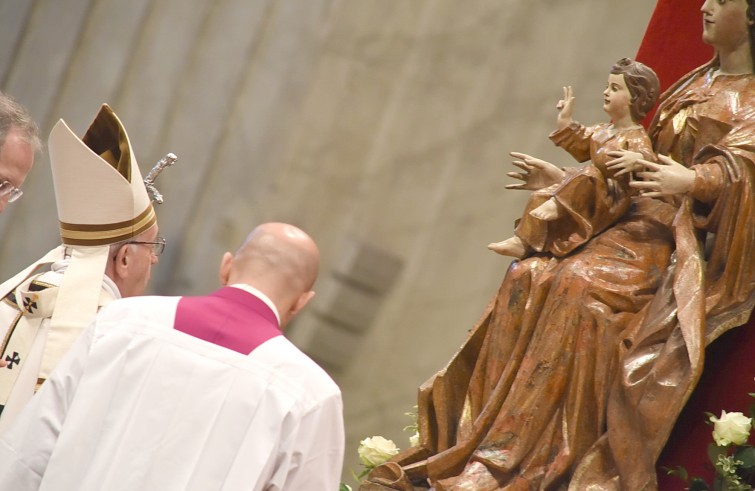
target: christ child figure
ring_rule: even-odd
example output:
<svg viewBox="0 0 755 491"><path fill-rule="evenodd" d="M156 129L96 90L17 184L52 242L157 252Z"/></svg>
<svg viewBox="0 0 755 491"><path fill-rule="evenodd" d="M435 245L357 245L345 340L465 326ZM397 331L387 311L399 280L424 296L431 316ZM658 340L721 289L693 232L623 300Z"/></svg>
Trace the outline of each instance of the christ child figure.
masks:
<svg viewBox="0 0 755 491"><path fill-rule="evenodd" d="M564 97L558 104L557 128L549 137L554 143L567 151L579 162L592 161L588 166L566 169L562 182L532 192L522 217L517 223L514 236L503 241L489 244L488 248L500 254L521 258L536 252L543 252L562 257L584 244L615 222L628 210L633 192L629 185L636 158L616 158L610 153L620 150L635 152L637 158L656 162L651 142L640 122L653 107L659 96L659 81L653 70L639 62L624 58L612 66L603 95L603 107L611 122L585 127L572 119L573 96L571 87L564 87ZM524 162L514 162L519 167L527 166ZM523 158L524 154L511 153Z"/></svg>

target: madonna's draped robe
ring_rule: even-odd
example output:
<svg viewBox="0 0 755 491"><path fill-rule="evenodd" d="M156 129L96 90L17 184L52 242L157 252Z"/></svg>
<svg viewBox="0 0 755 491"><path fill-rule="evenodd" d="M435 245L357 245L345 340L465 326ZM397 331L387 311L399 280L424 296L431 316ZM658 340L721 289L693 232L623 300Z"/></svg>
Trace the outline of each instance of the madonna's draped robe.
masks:
<svg viewBox="0 0 755 491"><path fill-rule="evenodd" d="M726 330L744 323L752 309L755 286L755 163L755 77L751 75L712 77L713 67L707 65L685 77L666 94L651 134L656 150L698 170L693 197L675 201L635 197L625 217L563 260L540 254L512 264L497 295L452 361L419 389L420 445L398 455L387 465L376 468L361 489L411 489L431 483L438 489L490 490L588 488L640 490L655 488L655 462L703 367L705 346Z"/></svg>

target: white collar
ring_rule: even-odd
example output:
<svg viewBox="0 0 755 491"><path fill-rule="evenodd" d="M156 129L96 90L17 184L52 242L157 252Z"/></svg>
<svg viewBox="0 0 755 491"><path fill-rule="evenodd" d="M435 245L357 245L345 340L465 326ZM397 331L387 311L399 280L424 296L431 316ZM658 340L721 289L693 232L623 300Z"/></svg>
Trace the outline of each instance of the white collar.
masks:
<svg viewBox="0 0 755 491"><path fill-rule="evenodd" d="M276 307L272 300L263 293L257 289L249 285L241 283L233 284L228 286L243 290L255 296L261 300L272 310L276 317L279 328L281 324L280 316Z"/></svg>

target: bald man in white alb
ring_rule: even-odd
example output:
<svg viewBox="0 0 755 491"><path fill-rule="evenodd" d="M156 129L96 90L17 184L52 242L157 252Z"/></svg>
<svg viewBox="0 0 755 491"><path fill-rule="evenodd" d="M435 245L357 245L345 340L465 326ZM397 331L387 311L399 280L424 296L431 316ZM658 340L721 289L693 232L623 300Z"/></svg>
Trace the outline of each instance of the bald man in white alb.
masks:
<svg viewBox="0 0 755 491"><path fill-rule="evenodd" d="M338 489L344 450L344 432L340 389L324 371L283 337L282 328L311 300L319 263L319 252L313 240L296 226L269 222L254 229L236 254L225 253L219 270L224 287L206 297L146 297L117 300L105 306L7 434L0 437L0 481L17 491L39 490L118 491L251 490L332 491Z"/></svg>

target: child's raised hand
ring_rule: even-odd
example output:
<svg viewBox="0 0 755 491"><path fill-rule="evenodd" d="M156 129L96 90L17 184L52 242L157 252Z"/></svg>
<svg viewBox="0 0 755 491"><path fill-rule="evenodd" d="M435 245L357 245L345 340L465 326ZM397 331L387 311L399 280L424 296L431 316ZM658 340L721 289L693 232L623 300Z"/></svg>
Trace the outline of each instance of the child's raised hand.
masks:
<svg viewBox="0 0 755 491"><path fill-rule="evenodd" d="M572 113L574 99L571 85L563 87L564 94L563 98L558 102L556 107L559 111L557 118L557 129L563 129L573 122Z"/></svg>

